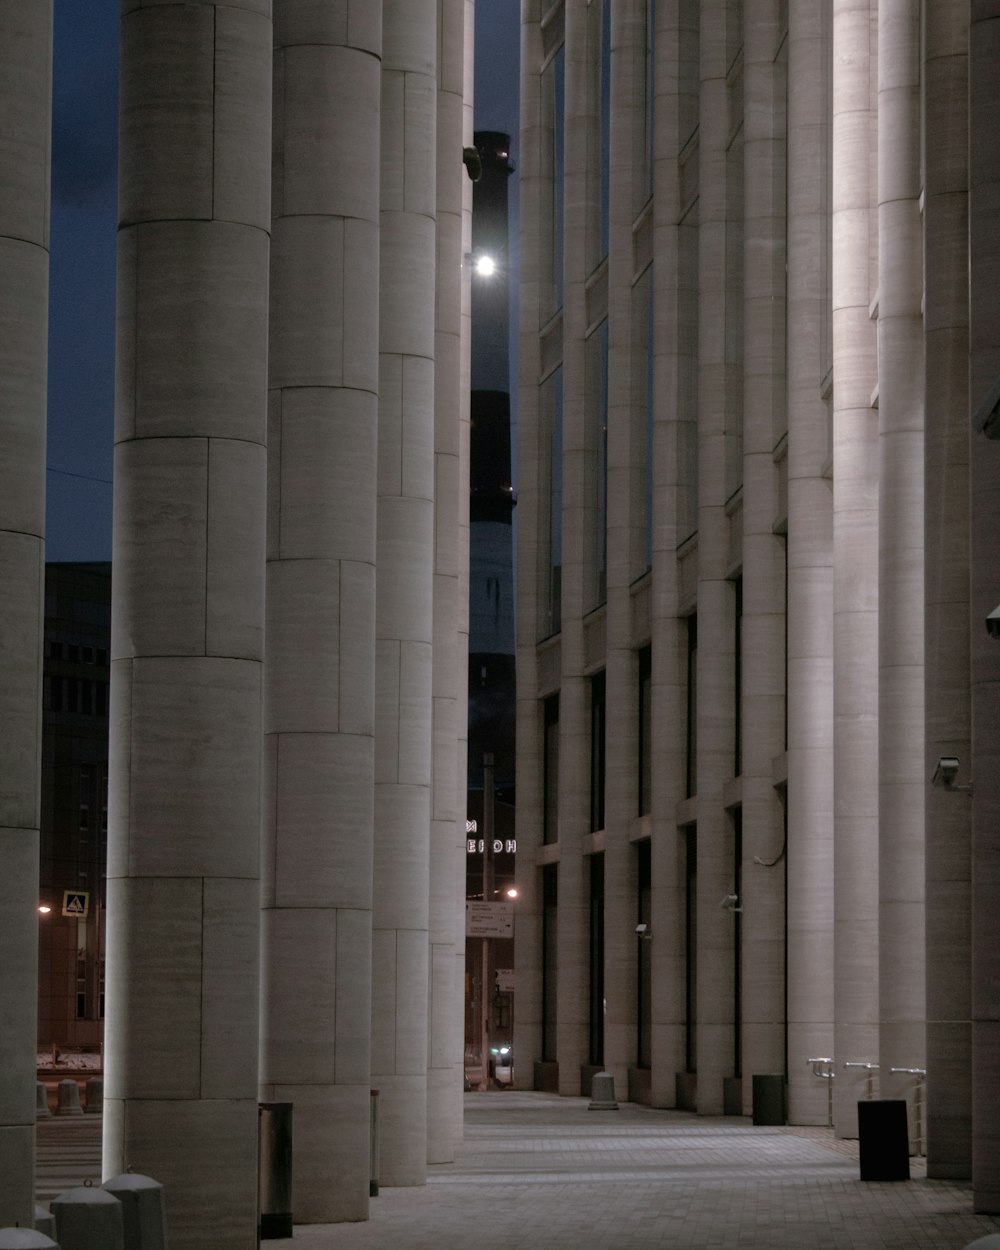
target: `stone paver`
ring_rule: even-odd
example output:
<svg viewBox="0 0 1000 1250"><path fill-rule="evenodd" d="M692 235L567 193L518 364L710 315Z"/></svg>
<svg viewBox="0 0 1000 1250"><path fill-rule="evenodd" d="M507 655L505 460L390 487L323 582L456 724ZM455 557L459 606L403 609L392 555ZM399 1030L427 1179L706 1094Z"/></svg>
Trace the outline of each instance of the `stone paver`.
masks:
<svg viewBox="0 0 1000 1250"><path fill-rule="evenodd" d="M705 1118L622 1103L619 1112L589 1112L586 1100L508 1091L466 1095L465 1140L454 1163L431 1167L425 1188L384 1189L372 1202L369 1222L349 1225L297 1226L293 1240L273 1240L267 1245L308 1250L650 1250L743 1250L960 1250L976 1238L1000 1230L1000 1218L973 1215L969 1186L924 1178L922 1162L913 1159L910 1183L860 1183L856 1143L835 1141L827 1129L757 1128L741 1118ZM39 1124L39 1201L99 1173L99 1118L51 1121Z"/></svg>

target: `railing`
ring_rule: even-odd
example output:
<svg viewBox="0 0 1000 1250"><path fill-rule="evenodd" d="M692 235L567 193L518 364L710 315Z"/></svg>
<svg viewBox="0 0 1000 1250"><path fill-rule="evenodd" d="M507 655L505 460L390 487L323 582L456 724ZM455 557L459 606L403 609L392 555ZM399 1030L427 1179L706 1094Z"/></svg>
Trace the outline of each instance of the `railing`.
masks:
<svg viewBox="0 0 1000 1250"><path fill-rule="evenodd" d="M813 1075L828 1082L828 1127L833 1128L833 1085L836 1075L834 1068L834 1059L830 1057L809 1058L806 1062L812 1066Z"/></svg>
<svg viewBox="0 0 1000 1250"><path fill-rule="evenodd" d="M910 1075L916 1077L914 1092L914 1109L916 1144L916 1154L921 1157L925 1154L923 1133L924 1119L924 1087L927 1069L911 1067L892 1067L888 1070L893 1074Z"/></svg>
<svg viewBox="0 0 1000 1250"><path fill-rule="evenodd" d="M879 1070L879 1064L872 1061L848 1061L843 1064L845 1069L850 1068L858 1068L865 1069L867 1074L866 1087L866 1100L872 1100L875 1095L875 1091L874 1087L875 1083L874 1073Z"/></svg>

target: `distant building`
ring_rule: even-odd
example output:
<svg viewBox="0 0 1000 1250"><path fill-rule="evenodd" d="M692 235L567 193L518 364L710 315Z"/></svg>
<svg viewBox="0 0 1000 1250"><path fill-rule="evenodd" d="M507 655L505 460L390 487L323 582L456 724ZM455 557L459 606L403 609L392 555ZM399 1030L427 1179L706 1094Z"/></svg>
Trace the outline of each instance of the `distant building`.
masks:
<svg viewBox="0 0 1000 1250"><path fill-rule="evenodd" d="M96 1047L103 1039L105 928L104 924L107 823L111 564L107 563L51 563L46 566L43 675L43 729L41 799L40 906L51 908L39 916L39 996L38 1039L40 1048Z"/></svg>

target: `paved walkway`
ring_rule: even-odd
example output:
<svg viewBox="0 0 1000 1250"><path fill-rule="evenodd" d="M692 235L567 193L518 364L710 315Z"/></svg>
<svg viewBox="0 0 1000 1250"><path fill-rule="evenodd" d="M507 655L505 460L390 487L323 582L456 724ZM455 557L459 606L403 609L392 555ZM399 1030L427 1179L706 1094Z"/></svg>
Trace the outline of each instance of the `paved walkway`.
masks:
<svg viewBox="0 0 1000 1250"><path fill-rule="evenodd" d="M618 1112L590 1112L586 1100L505 1091L465 1096L465 1140L454 1163L431 1167L425 1188L385 1189L371 1204L371 1219L359 1225L297 1226L294 1239L269 1241L268 1246L320 1250L627 1250L760 1248L764 1250L960 1250L979 1236L1000 1231L1000 1219L973 1215L969 1187L925 1178L914 1160L909 1183L860 1183L856 1143L838 1142L824 1129L756 1128L742 1118L705 1118L623 1104ZM96 1140L94 1123L51 1121L39 1126L40 1200L52 1195L43 1185L73 1170L57 1162L58 1138L77 1151L85 1150L84 1138Z"/></svg>

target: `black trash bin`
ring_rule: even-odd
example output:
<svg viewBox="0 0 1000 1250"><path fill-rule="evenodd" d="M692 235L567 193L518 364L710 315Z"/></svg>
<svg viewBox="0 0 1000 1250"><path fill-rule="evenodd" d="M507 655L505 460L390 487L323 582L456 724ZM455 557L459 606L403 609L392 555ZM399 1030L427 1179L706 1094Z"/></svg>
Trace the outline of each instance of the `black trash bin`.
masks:
<svg viewBox="0 0 1000 1250"><path fill-rule="evenodd" d="M291 1238L293 1234L292 1193L292 1103L260 1103L258 1107L259 1135L259 1240Z"/></svg>
<svg viewBox="0 0 1000 1250"><path fill-rule="evenodd" d="M906 1099L874 1099L859 1101L858 1106L860 1177L861 1181L897 1181L909 1179L909 1144Z"/></svg>
<svg viewBox="0 0 1000 1250"><path fill-rule="evenodd" d="M783 1074L753 1074L752 1079L752 1123L758 1126L783 1126L786 1122L785 1099L785 1078Z"/></svg>

